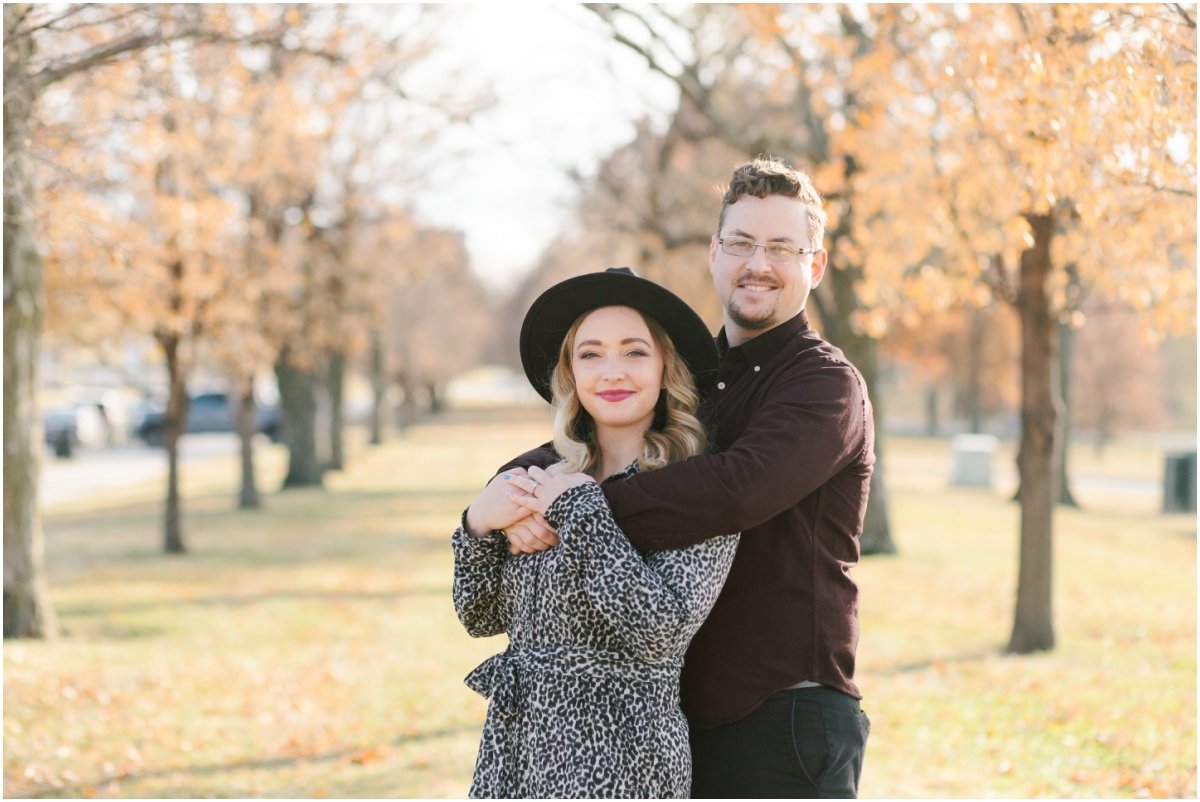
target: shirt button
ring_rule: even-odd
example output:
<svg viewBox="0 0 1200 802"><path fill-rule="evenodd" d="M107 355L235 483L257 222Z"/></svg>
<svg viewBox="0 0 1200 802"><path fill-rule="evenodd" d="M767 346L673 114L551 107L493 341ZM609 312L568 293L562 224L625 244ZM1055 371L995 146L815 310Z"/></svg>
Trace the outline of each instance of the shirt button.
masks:
<svg viewBox="0 0 1200 802"><path fill-rule="evenodd" d="M756 365L755 367L754 365L754 370L755 372L759 372L761 369L761 367Z"/></svg>
<svg viewBox="0 0 1200 802"><path fill-rule="evenodd" d="M720 382L717 384L717 388L723 390L726 386L725 382Z"/></svg>

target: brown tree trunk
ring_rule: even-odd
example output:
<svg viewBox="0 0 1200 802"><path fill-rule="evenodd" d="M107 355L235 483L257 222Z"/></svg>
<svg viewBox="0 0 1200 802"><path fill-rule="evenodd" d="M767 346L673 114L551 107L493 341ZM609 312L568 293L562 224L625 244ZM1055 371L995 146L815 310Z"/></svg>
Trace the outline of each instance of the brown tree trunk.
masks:
<svg viewBox="0 0 1200 802"><path fill-rule="evenodd" d="M841 350L863 376L874 412L876 461L871 479L869 495L860 544L862 554L894 554L898 551L891 534L885 471L884 448L885 412L882 394L874 392L879 376L879 344L877 340L855 332L850 322L858 304L855 285L861 278L861 268L855 266L835 271L830 267L821 286L821 293L810 296L817 308L826 339ZM836 236L831 238L830 259L832 263L837 240Z"/></svg>
<svg viewBox="0 0 1200 802"><path fill-rule="evenodd" d="M402 399L397 409L396 424L398 430L402 432L416 422L417 412L416 383L406 371L401 371L397 378L397 382L402 392Z"/></svg>
<svg viewBox="0 0 1200 802"><path fill-rule="evenodd" d="M317 384L316 376L311 370L303 371L290 364L286 347L275 364L275 371L280 393L289 455L287 472L282 487L323 486L323 470L318 458L316 438Z"/></svg>
<svg viewBox="0 0 1200 802"><path fill-rule="evenodd" d="M386 373L382 337L379 331L375 330L371 333L369 363L370 376L373 397L371 410L369 443L377 446L383 442L383 431L385 416L385 408L388 384Z"/></svg>
<svg viewBox="0 0 1200 802"><path fill-rule="evenodd" d="M1106 394L1101 400L1099 407L1094 448L1095 455L1098 459L1104 455L1106 447L1112 439L1115 426L1113 422L1115 415L1111 398Z"/></svg>
<svg viewBox="0 0 1200 802"><path fill-rule="evenodd" d="M1052 214L1025 216L1032 228L1034 244L1021 255L1017 307L1022 335L1021 375L1022 379L1021 438L1018 456L1021 517L1019 571L1013 630L1007 651L1022 654L1053 649L1055 642L1052 608L1053 552L1053 513L1057 496L1056 443L1058 439L1059 403L1056 376L1056 321L1052 314L1050 280L1052 273L1050 250L1055 221Z"/></svg>
<svg viewBox="0 0 1200 802"><path fill-rule="evenodd" d="M29 229L33 185L31 167L25 146L35 94L26 71L33 47L29 37L22 37L4 47L4 210L3 233L4 309L3 329L4 541L4 638L52 638L58 635L58 624L44 579L44 545L38 497L39 493L42 435L37 402L37 367L44 300L41 263ZM13 21L24 13L25 5L5 4L4 11L5 31L12 30Z"/></svg>
<svg viewBox="0 0 1200 802"><path fill-rule="evenodd" d="M926 402L925 406L926 420L926 435L929 437L936 437L940 429L938 385L931 383L926 389Z"/></svg>
<svg viewBox="0 0 1200 802"><path fill-rule="evenodd" d="M898 551L891 535L888 500L884 464L884 429L885 411L881 394L871 392L878 382L878 342L871 338L854 333L842 317L826 315L827 304L821 314L822 325L827 329L826 336L829 342L841 348L850 362L856 366L864 378L873 409L876 433L875 440L876 461L871 479L868 502L860 545L863 554L894 554ZM831 276L836 283L844 283L847 287L844 292L851 298L843 298L843 291L835 291L840 302L845 303L853 300L850 280L845 275Z"/></svg>
<svg viewBox="0 0 1200 802"><path fill-rule="evenodd" d="M983 348L986 329L983 310L976 309L969 312L968 351L965 368L967 372L964 403L966 415L970 423L970 433L983 433L982 399L983 373L984 367Z"/></svg>
<svg viewBox="0 0 1200 802"><path fill-rule="evenodd" d="M340 470L344 469L345 437L344 406L344 393L346 358L343 351L334 351L330 356L329 360L326 386L330 404L329 428L330 448L330 458L328 467L332 470Z"/></svg>
<svg viewBox="0 0 1200 802"><path fill-rule="evenodd" d="M254 463L253 441L257 428L257 414L253 374L242 378L238 383L235 397L236 405L236 427L239 435L241 464L241 479L238 502L238 509L255 509L261 507L261 499L257 486Z"/></svg>
<svg viewBox="0 0 1200 802"><path fill-rule="evenodd" d="M887 488L885 481L884 458L885 450L883 433L884 429L885 411L882 394L874 393L869 396L872 404L876 431L875 442L876 460L870 483L869 497L863 527L860 546L863 554L893 554L898 551L891 534ZM856 336L851 338L851 360L862 373L868 389L878 386L878 361L879 343L874 338Z"/></svg>
<svg viewBox="0 0 1200 802"><path fill-rule="evenodd" d="M445 410L445 403L442 397L439 385L435 382L430 381L425 383L425 388L428 399L428 410L431 416L435 416L439 415Z"/></svg>
<svg viewBox="0 0 1200 802"><path fill-rule="evenodd" d="M1070 443L1072 438L1070 393L1071 383L1070 379L1074 355L1075 332L1071 325L1060 323L1057 328L1059 350L1058 355L1060 394L1063 412L1060 428L1062 435L1057 448L1061 458L1057 460L1058 470L1058 504L1077 508L1080 506L1070 488L1068 464Z"/></svg>
<svg viewBox="0 0 1200 802"><path fill-rule="evenodd" d="M182 554L187 552L182 531L179 456L179 443L184 431L188 410L188 400L185 377L179 361L179 337L173 336L159 336L159 341L163 350L168 373L168 400L163 422L164 426L163 433L168 463L167 492L164 525L164 551L169 554Z"/></svg>

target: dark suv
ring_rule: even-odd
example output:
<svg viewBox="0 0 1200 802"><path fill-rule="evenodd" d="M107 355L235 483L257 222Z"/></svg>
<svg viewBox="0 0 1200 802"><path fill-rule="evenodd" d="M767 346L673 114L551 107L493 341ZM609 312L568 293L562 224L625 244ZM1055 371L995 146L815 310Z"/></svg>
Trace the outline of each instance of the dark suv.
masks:
<svg viewBox="0 0 1200 802"><path fill-rule="evenodd" d="M191 397L184 432L189 433L232 432L236 430L233 404L227 395L220 393L200 393ZM282 440L282 416L279 404L267 405L259 404L256 408L257 423L256 430L269 436L274 443ZM163 445L165 410L153 410L148 412L134 432L149 445Z"/></svg>

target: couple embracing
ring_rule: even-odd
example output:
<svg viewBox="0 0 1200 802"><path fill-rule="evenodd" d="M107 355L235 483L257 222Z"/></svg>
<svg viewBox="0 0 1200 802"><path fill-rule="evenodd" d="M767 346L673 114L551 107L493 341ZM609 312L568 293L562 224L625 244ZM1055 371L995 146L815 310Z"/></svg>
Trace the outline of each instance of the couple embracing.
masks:
<svg viewBox="0 0 1200 802"><path fill-rule="evenodd" d="M528 379L553 408L553 441L509 462L471 504L454 536L454 605L463 624L474 637L507 633L510 646L471 672L466 683L490 699L470 796L495 798L856 797L869 725L853 678L858 631L858 591L848 572L856 562L874 456L872 411L861 374L810 327L805 309L809 293L826 275L823 201L804 173L762 157L736 168L724 196L708 257L713 286L724 308L724 325L714 341L703 322L679 297L623 268L567 279L539 296L524 319L519 350Z"/></svg>

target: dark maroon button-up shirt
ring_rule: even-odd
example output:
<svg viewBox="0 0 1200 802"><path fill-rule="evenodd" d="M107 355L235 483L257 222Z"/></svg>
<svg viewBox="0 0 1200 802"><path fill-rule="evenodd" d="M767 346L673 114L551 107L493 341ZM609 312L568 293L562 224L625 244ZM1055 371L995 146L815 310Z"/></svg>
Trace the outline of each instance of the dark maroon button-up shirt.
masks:
<svg viewBox="0 0 1200 802"><path fill-rule="evenodd" d="M848 573L859 558L859 543L874 460L874 421L863 378L841 353L811 330L805 312L737 347L729 347L723 330L717 339L722 355L717 388L701 408L702 417L715 428L717 453L692 458L603 487L616 519L633 545L643 551L680 548L716 535L743 532L737 554L720 598L687 651L682 678L683 707L693 725L704 729L744 718L772 694L808 679L861 698L853 679L858 631L858 589ZM544 447L523 455L506 467L548 464L552 452Z"/></svg>

